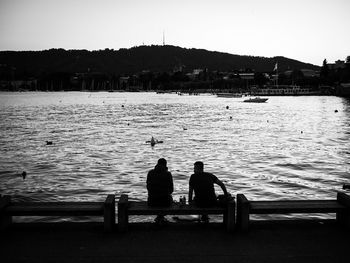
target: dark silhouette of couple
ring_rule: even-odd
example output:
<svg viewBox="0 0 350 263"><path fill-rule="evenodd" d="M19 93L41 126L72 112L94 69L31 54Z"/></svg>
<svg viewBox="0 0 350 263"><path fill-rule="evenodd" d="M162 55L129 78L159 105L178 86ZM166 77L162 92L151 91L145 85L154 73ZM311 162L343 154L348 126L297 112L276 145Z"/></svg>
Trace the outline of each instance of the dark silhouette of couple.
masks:
<svg viewBox="0 0 350 263"><path fill-rule="evenodd" d="M225 198L226 197L230 196L227 191L225 186L213 173L204 172L204 164L200 161L194 162L194 172L191 176L189 182L188 200L190 204L193 204L199 207L210 207L219 205L213 184L219 185L224 193ZM158 159L158 161L154 169L149 171L147 177L148 202L148 206L163 207L171 206L173 202L172 194L174 190L172 174L168 171L167 162L164 158ZM163 215L158 215L155 220L158 224L166 221ZM207 215L202 215L201 220L207 223L209 219ZM194 198L192 197L194 192Z"/></svg>

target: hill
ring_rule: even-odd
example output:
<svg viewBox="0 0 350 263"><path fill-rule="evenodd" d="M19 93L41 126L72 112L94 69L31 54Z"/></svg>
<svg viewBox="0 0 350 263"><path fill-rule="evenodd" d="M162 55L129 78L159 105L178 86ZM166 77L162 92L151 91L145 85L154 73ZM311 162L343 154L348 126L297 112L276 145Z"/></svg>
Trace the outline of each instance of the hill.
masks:
<svg viewBox="0 0 350 263"><path fill-rule="evenodd" d="M45 74L56 72L65 72L70 73L91 71L92 72L102 72L110 74L131 74L146 70L161 72L166 72L173 71L175 67L181 66L187 71L191 71L196 68L207 68L211 71L215 70L224 71L236 70L249 68L259 72L271 72L278 61L279 71L291 69L310 69L319 70L318 66L283 57L274 57L270 58L264 57L235 55L221 52L209 51L202 49L189 49L168 45L163 46L140 46L127 49L112 50L108 49L96 51L53 49L41 51L0 51L0 63L2 67L9 67L14 71L16 76L38 76Z"/></svg>

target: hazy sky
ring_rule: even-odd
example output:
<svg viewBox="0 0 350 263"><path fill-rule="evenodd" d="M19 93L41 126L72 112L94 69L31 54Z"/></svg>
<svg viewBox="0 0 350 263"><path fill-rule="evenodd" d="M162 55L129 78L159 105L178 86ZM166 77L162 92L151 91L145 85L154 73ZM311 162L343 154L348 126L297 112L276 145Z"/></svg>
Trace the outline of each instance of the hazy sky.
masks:
<svg viewBox="0 0 350 263"><path fill-rule="evenodd" d="M321 65L325 57L330 63L338 59L344 60L350 53L350 0L344 0L171 0L10 0L0 0L0 50L39 50L53 48L98 50L107 48L116 49L142 45L162 44L164 30L166 44L190 48L200 48L234 54L271 57L276 56L283 56L314 64Z"/></svg>

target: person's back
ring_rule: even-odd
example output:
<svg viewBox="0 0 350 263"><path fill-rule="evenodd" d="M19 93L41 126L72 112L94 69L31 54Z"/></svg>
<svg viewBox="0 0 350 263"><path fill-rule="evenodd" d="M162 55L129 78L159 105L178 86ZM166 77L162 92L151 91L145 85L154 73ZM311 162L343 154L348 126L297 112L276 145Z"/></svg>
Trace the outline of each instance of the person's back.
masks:
<svg viewBox="0 0 350 263"><path fill-rule="evenodd" d="M173 191L173 181L171 173L168 170L165 159L161 158L158 162L154 169L153 169L148 172L147 179L148 201L148 205L153 206L167 206L171 205L172 201L172 197L171 195Z"/></svg>
<svg viewBox="0 0 350 263"><path fill-rule="evenodd" d="M204 207L216 205L217 201L216 200L216 196L214 186L215 181L216 182L217 178L216 176L210 173L202 172L198 173L195 173L191 175L190 180L190 187L192 187L195 195L194 200L197 206L204 206Z"/></svg>
<svg viewBox="0 0 350 263"><path fill-rule="evenodd" d="M204 207L213 206L217 205L217 198L215 193L214 184L218 184L222 189L226 197L228 194L226 188L222 182L214 175L211 173L204 172L204 163L199 161L194 163L194 174L191 175L189 183L189 202L193 201L192 200L193 192L194 190L194 200L196 205Z"/></svg>

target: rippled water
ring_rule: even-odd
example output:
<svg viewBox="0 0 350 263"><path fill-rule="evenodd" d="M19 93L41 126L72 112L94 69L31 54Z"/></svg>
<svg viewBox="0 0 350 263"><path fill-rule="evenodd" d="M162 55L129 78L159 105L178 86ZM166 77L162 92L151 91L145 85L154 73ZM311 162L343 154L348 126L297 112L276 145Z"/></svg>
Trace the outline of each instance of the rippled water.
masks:
<svg viewBox="0 0 350 263"><path fill-rule="evenodd" d="M212 172L225 182L231 194L242 193L253 199L307 199L334 198L336 191L341 189L343 183L348 183L350 178L350 101L343 98L327 96L297 97L270 97L267 103L244 103L238 98L218 98L212 95L190 96L179 96L175 94L135 93L104 93L65 92L51 93L0 93L0 194L11 194L17 200L103 200L107 194L114 193L118 196L126 192L132 199L143 200L148 196L145 187L146 175L160 157L166 158L174 178L176 199L188 191L188 181L195 161L202 160L205 164L205 170ZM145 142L152 136L165 142L152 147ZM19 175L23 171L28 172L25 180ZM46 145L46 141L52 141L54 145Z"/></svg>

